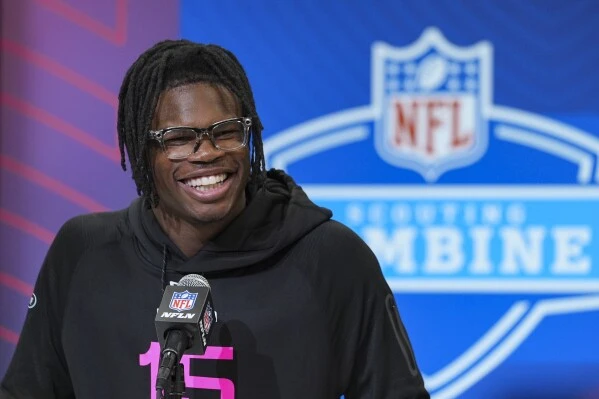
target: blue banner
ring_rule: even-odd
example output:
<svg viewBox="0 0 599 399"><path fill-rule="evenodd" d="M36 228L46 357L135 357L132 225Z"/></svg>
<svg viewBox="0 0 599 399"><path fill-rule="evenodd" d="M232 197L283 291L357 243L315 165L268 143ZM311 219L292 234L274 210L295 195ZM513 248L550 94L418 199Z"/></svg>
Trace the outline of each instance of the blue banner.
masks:
<svg viewBox="0 0 599 399"><path fill-rule="evenodd" d="M232 50L247 69L264 126L267 167L286 169L317 203L333 210L335 218L356 231L374 251L395 296L433 399L541 398L579 399L599 397L599 345L595 335L599 325L599 256L596 249L599 224L599 167L599 80L595 42L599 34L599 4L585 1L498 1L405 0L375 2L226 2L219 5L182 1L182 36L202 42L215 42Z"/></svg>

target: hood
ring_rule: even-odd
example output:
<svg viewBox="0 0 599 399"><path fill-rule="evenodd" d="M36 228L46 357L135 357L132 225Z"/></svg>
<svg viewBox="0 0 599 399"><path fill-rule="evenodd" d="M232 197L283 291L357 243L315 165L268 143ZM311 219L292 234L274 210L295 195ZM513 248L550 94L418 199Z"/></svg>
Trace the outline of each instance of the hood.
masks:
<svg viewBox="0 0 599 399"><path fill-rule="evenodd" d="M128 218L134 234L139 255L148 263L155 267L182 274L219 272L246 267L266 260L300 239L319 225L331 218L332 214L330 210L316 206L290 176L281 171L273 169L267 172L267 176L260 188L247 187L248 204L242 213L223 231L208 243L193 257L187 258L162 230L151 210L146 207L142 199L138 199L129 207Z"/></svg>

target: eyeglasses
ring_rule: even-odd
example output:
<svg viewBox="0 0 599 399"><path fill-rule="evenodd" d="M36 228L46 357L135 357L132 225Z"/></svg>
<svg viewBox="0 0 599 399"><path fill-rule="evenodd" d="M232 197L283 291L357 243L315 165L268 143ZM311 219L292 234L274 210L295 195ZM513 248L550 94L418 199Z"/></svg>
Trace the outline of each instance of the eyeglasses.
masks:
<svg viewBox="0 0 599 399"><path fill-rule="evenodd" d="M197 151L200 146L202 138L205 134L208 137L215 148L225 151L231 151L239 149L246 146L248 141L249 130L252 125L252 119L249 117L242 117L223 120L215 123L206 128L198 128L183 126L165 128L161 130L148 132L148 139L154 140L158 141L168 158L174 160L186 158Z"/></svg>

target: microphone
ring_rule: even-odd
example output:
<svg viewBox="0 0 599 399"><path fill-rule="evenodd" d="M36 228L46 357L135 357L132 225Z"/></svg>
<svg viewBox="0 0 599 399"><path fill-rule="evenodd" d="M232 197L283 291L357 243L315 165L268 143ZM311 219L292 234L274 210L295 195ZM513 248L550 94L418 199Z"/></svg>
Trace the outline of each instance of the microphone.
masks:
<svg viewBox="0 0 599 399"><path fill-rule="evenodd" d="M156 389L161 391L169 387L170 379L174 368L179 362L184 352L201 355L205 352L209 335L216 320L216 315L212 301L210 285L204 277L196 274L190 274L183 277L177 285L166 286L155 320L155 324L158 338L162 349L160 366L157 374Z"/></svg>

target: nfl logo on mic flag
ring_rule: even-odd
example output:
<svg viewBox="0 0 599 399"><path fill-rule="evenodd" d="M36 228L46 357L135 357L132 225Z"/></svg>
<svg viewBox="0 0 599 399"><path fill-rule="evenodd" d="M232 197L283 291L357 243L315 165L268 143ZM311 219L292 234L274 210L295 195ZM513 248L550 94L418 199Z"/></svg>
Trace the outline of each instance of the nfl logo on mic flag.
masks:
<svg viewBox="0 0 599 399"><path fill-rule="evenodd" d="M203 322L204 328L206 331L210 331L212 325L213 319L213 310L210 304L208 302L203 318Z"/></svg>
<svg viewBox="0 0 599 399"><path fill-rule="evenodd" d="M187 290L183 292L174 292L171 300L169 306L169 308L180 312L190 310L193 308L198 295L197 293L191 293Z"/></svg>

